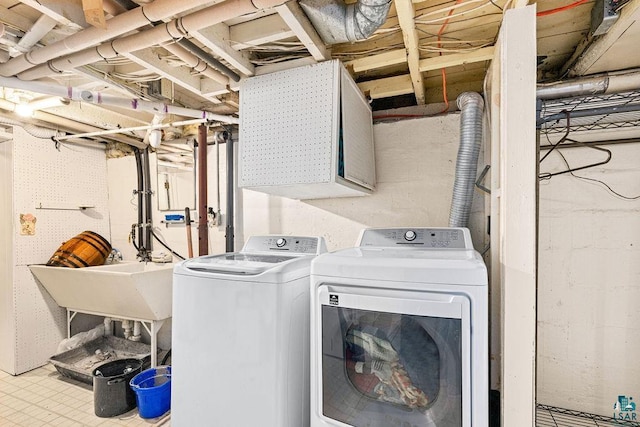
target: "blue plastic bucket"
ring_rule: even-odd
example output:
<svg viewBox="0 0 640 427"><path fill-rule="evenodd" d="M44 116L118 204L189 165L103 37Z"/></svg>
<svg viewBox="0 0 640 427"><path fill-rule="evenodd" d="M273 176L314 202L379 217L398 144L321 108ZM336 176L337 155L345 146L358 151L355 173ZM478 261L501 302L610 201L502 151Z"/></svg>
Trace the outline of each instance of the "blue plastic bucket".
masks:
<svg viewBox="0 0 640 427"><path fill-rule="evenodd" d="M140 417L145 418L155 418L160 416L167 412L170 408L171 394L171 366L159 366L157 367L148 369L138 374L130 380L130 388L135 392L138 409Z"/></svg>

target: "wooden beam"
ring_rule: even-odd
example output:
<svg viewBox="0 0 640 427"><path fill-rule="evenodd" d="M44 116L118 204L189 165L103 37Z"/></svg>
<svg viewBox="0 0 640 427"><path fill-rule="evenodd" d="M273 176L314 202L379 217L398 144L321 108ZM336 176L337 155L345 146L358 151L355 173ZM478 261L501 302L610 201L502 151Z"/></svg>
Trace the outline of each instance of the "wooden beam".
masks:
<svg viewBox="0 0 640 427"><path fill-rule="evenodd" d="M11 10L4 7L0 6L0 16L2 16L2 21L9 25L17 28L22 31L26 33L33 26L34 22L27 18Z"/></svg>
<svg viewBox="0 0 640 427"><path fill-rule="evenodd" d="M637 21L640 21L640 0L632 0L621 10L619 19L614 23L606 34L596 38L583 50L577 51L568 63L574 65L570 65L569 72L569 76L580 76L592 73L590 69L611 47L623 37L633 24L638 25Z"/></svg>
<svg viewBox="0 0 640 427"><path fill-rule="evenodd" d="M324 43L307 17L302 10L297 1L290 1L274 8L308 50L312 57L318 61L321 61L330 59L330 54L326 48Z"/></svg>
<svg viewBox="0 0 640 427"><path fill-rule="evenodd" d="M241 73L250 76L254 74L255 68L251 62L247 54L233 49L230 42L230 29L225 23L220 23L200 30L191 32L191 35L211 50L214 55L222 58Z"/></svg>
<svg viewBox="0 0 640 427"><path fill-rule="evenodd" d="M411 0L395 0L396 9L399 22L403 35L404 44L407 52L407 60L414 92L418 105L426 104L423 78L419 68L419 63L420 59L418 46L419 40L414 20L415 16L415 11Z"/></svg>
<svg viewBox="0 0 640 427"><path fill-rule="evenodd" d="M31 7L48 16L54 20L74 30L80 30L87 26L81 2L73 1L49 0L21 0L21 2Z"/></svg>
<svg viewBox="0 0 640 427"><path fill-rule="evenodd" d="M491 114L491 140L489 149L491 153L491 255L492 341L498 337L501 341L499 354L494 346L491 359L501 359L501 421L503 426L535 426L536 332L537 245L538 156L535 127L536 47L536 6L531 6L507 11L496 44L496 54L490 70L489 106ZM499 322L502 327L496 328L496 314L501 313Z"/></svg>
<svg viewBox="0 0 640 427"><path fill-rule="evenodd" d="M401 95L408 94L414 92L412 79L410 75L403 75L399 76L358 83L358 86L363 93L367 93L371 99L376 99Z"/></svg>
<svg viewBox="0 0 640 427"><path fill-rule="evenodd" d="M315 64L317 62L311 57L306 57L285 61L279 62L272 64L256 67L255 71L255 75L262 75L297 67ZM231 89L234 89L233 84Z"/></svg>
<svg viewBox="0 0 640 427"><path fill-rule="evenodd" d="M230 43L233 48L237 50L247 49L256 46L293 37L295 34L278 14L274 14L265 17L235 25L229 26Z"/></svg>
<svg viewBox="0 0 640 427"><path fill-rule="evenodd" d="M345 65L352 68L354 72L360 72L403 63L407 61L406 49L397 49L384 53L361 58L346 62Z"/></svg>
<svg viewBox="0 0 640 427"><path fill-rule="evenodd" d="M186 67L173 67L169 65L159 57L157 53L152 49L143 49L122 55L126 57L137 64L156 73L180 86L197 95L211 102L218 103L222 102L213 96L207 96L203 94L201 86L201 77L197 75L193 75Z"/></svg>
<svg viewBox="0 0 640 427"><path fill-rule="evenodd" d="M462 65L472 63L485 61L493 59L494 51L494 46L486 47L469 53L459 53L424 59L419 62L419 70L422 72Z"/></svg>

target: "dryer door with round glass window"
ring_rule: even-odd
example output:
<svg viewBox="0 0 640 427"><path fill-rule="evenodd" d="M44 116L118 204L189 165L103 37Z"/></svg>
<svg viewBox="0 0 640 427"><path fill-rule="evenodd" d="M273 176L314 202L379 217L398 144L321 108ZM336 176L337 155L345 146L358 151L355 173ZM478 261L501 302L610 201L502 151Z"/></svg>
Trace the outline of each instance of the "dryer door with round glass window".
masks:
<svg viewBox="0 0 640 427"><path fill-rule="evenodd" d="M470 427L470 332L469 323L470 305L467 297L438 293L394 291L353 294L354 288L328 285L322 285L318 290L320 300L318 342L320 371L316 382L321 388L317 394L322 415L334 425L361 427L417 426L424 427Z"/></svg>

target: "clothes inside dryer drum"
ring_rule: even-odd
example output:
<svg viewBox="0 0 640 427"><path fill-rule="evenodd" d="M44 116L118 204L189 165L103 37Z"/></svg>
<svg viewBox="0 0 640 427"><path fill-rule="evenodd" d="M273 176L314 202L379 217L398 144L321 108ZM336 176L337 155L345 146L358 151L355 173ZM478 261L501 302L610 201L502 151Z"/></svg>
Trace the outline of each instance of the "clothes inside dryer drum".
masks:
<svg viewBox="0 0 640 427"><path fill-rule="evenodd" d="M386 427L393 425L452 427L461 425L462 401L461 320L379 312L340 307L322 306L323 336L323 415L356 427Z"/></svg>

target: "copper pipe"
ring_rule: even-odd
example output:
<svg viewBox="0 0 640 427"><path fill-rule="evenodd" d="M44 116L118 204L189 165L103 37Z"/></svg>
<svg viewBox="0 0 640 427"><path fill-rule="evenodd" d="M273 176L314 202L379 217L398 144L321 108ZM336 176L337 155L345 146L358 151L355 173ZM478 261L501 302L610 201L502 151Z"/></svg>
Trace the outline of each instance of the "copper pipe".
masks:
<svg viewBox="0 0 640 427"><path fill-rule="evenodd" d="M201 124L198 129L197 165L198 181L198 219L199 217L198 228L199 256L208 255L208 232L207 209L207 127Z"/></svg>

